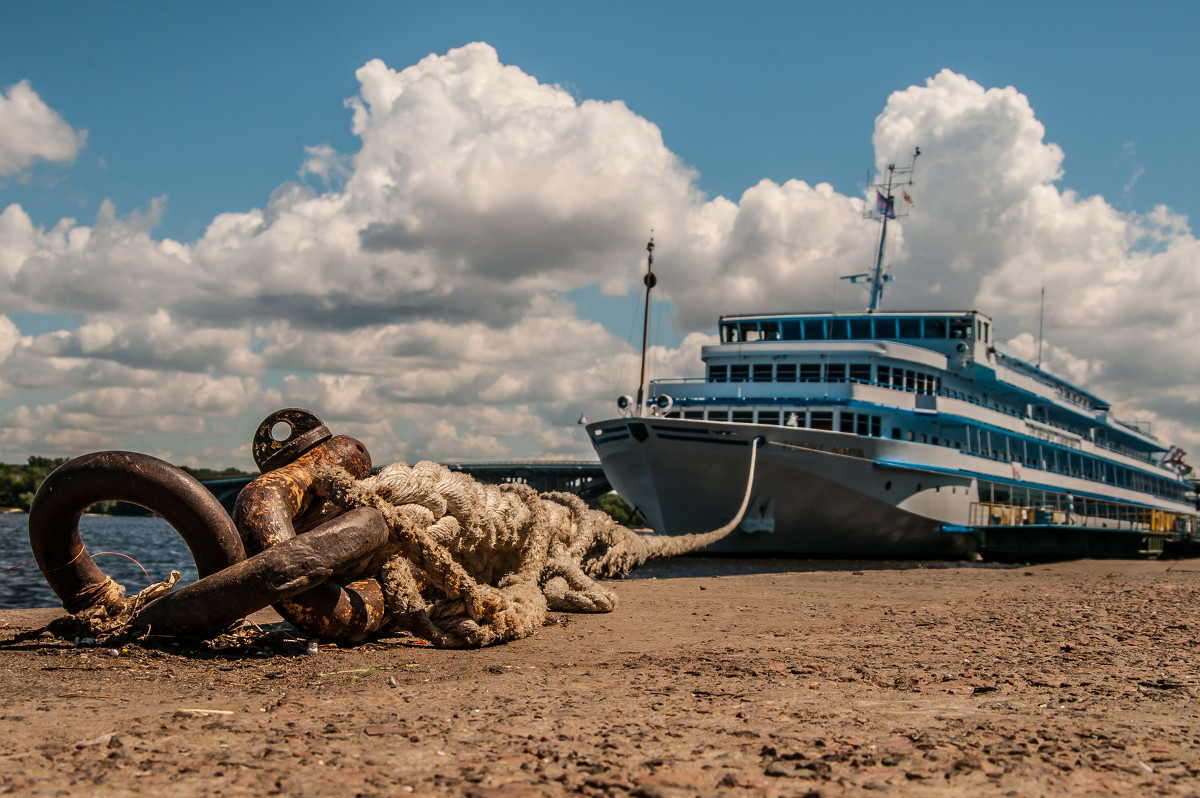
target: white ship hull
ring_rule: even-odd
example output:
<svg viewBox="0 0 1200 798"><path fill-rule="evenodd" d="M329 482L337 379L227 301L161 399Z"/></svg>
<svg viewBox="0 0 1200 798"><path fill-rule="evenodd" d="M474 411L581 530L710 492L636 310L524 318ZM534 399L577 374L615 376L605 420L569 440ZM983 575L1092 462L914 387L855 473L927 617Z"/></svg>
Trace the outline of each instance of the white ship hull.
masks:
<svg viewBox="0 0 1200 798"><path fill-rule="evenodd" d="M966 525L971 504L976 501L975 480L968 476L881 465L889 451L905 447L903 443L805 429L660 419L620 419L593 424L587 428L613 488L643 514L652 528L667 535L701 532L723 525L738 511L748 477L749 449L755 439L762 436L749 510L738 530L708 550L743 555L861 558L937 558L970 556L976 549L975 537L952 529ZM642 441L632 432L645 431Z"/></svg>

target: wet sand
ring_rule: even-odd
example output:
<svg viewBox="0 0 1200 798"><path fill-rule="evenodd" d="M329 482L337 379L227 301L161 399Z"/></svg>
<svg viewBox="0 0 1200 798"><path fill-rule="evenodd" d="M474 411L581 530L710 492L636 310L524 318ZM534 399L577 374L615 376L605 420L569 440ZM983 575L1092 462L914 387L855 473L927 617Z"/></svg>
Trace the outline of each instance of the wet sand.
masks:
<svg viewBox="0 0 1200 798"><path fill-rule="evenodd" d="M281 631L260 644L223 649L130 646L117 656L44 637L20 639L58 614L49 610L0 612L0 793L24 795L353 795L449 794L492 798L568 794L624 796L857 795L876 790L903 795L1200 795L1200 617L1200 560L1175 561L1082 561L1008 568L814 563L670 563L614 585L621 602L611 615L556 615L535 637L480 651L439 651L398 638L350 649L305 654L305 641L281 642Z"/></svg>

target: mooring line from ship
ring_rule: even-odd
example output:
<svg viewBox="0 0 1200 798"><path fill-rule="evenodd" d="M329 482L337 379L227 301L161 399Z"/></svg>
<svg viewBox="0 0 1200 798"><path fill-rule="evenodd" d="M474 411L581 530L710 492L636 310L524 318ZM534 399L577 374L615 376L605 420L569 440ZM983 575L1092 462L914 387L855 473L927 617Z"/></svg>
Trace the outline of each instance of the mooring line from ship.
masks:
<svg viewBox="0 0 1200 798"><path fill-rule="evenodd" d="M650 557L663 557L692 552L717 542L732 532L742 521L752 496L756 466L757 450L768 442L764 436L756 436L750 443L750 461L746 487L740 507L731 520L724 525L711 531L674 536L661 534L641 537L653 551Z"/></svg>

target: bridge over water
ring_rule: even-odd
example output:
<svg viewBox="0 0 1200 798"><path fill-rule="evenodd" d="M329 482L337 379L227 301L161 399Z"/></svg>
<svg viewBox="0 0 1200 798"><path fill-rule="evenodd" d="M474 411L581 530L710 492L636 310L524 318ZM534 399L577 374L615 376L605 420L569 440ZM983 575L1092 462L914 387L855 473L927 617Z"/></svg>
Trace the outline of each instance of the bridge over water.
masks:
<svg viewBox="0 0 1200 798"><path fill-rule="evenodd" d="M539 492L555 491L575 493L588 501L610 491L611 487L599 463L583 461L512 461L506 462L444 463L450 470L467 474L484 484L526 483ZM205 485L230 512L238 494L254 477L236 477L204 481Z"/></svg>

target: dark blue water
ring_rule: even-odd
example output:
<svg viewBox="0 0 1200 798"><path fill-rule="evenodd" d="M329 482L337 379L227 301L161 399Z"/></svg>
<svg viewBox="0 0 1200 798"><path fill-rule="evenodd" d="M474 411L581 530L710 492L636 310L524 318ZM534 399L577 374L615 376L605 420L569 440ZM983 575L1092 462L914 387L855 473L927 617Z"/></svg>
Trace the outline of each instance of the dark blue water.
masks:
<svg viewBox="0 0 1200 798"><path fill-rule="evenodd" d="M99 567L108 575L127 587L127 596L168 577L171 570L180 570L184 583L195 581L197 574L190 552L179 534L161 518L118 516L88 516L81 519L80 530L83 542ZM0 514L0 609L13 609L61 606L61 600L53 593L35 564L20 565L33 560L28 538L28 516L24 514ZM123 557L98 552L117 552L133 558L149 573L150 581L139 566Z"/></svg>

